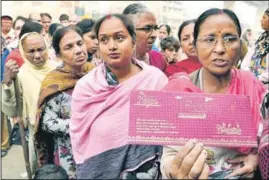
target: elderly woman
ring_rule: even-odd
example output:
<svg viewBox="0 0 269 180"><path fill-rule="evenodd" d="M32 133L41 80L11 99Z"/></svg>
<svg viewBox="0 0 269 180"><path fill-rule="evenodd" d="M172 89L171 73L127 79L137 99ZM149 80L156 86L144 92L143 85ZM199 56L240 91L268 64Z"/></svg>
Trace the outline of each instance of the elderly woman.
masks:
<svg viewBox="0 0 269 180"><path fill-rule="evenodd" d="M268 89L269 85L269 36L269 7L265 12L261 20L261 25L263 30L265 30L261 35L253 46L248 52L243 61L241 65L241 69L245 70L249 70L261 81L265 84Z"/></svg>
<svg viewBox="0 0 269 180"><path fill-rule="evenodd" d="M57 56L63 61L63 65L52 71L46 76L42 84L37 106L38 108L37 117L37 121L35 125L35 143L38 154L38 162L39 166L49 163L53 163L62 166L67 172L70 178L76 178L75 169L75 161L74 163L69 133L69 125L71 110L71 97L73 89L80 78L93 68L93 64L87 63L87 53L86 46L83 40L83 35L78 27L71 27L67 26L56 31L53 37L52 44Z"/></svg>
<svg viewBox="0 0 269 180"><path fill-rule="evenodd" d="M240 45L241 28L240 23L237 17L232 11L225 9L217 9L213 8L206 11L200 15L195 25L194 32L194 44L196 48L197 55L203 67L189 75L190 80L186 80L188 76L180 73L172 76L168 84L164 89L166 91L177 91L203 93L216 93L240 95L245 95L250 97L251 111L253 118L252 122L255 127L257 134L261 134L258 130L261 123L260 107L265 91L264 86L249 72L241 71L233 68L235 62L241 50ZM196 142L189 142L185 147L173 146L164 147L161 165L162 172L165 177L182 179L191 178L199 178L203 179L212 178L222 179L226 177L229 178L235 178L251 176L257 167L258 161L257 149L245 148L246 147L238 148L208 147ZM238 164L239 162L242 166L232 166Z"/></svg>
<svg viewBox="0 0 269 180"><path fill-rule="evenodd" d="M181 72L191 73L198 69L202 66L197 57L196 54L195 48L193 44L193 35L194 27L196 20L197 19L191 19L193 20L188 20L182 23L180 27L179 26L178 36L183 54L179 51L179 55L181 55L183 59L178 59L180 60L175 64L172 64L167 66L165 73L169 76L173 75L174 73ZM187 56L185 57L183 58L183 56Z"/></svg>
<svg viewBox="0 0 269 180"><path fill-rule="evenodd" d="M151 50L154 43L156 39L157 34L156 31L158 27L155 16L153 14L147 7L142 4L138 3L133 3L135 4L131 4L124 9L123 14L127 15L127 17L131 19L135 27L137 40L136 41L136 49L135 54L134 54L136 58L145 62L150 65L152 65L158 68L162 71L164 72L166 68L167 64L165 59L162 55L162 54L156 51Z"/></svg>
<svg viewBox="0 0 269 180"><path fill-rule="evenodd" d="M6 98L2 101L11 101L16 98L13 80L17 76L20 88L20 92L16 92L16 94L20 94L22 97L22 117L28 127L29 131L29 143L30 161L31 167L33 174L35 171L37 166L36 161L36 155L33 142L33 138L35 122L38 97L39 97L39 92L42 82L45 77L54 67L49 64L48 59L48 48L43 37L38 33L34 32L24 34L20 39L19 46L20 53L24 61L24 63L20 69L17 63L13 60L8 61L5 65L3 95ZM16 101L13 101L14 103L12 107L17 107Z"/></svg>
<svg viewBox="0 0 269 180"><path fill-rule="evenodd" d="M113 14L101 18L96 24L95 30L99 43L100 54L104 62L98 66L88 74L79 80L73 92L72 98L72 110L70 126L70 133L74 156L77 166L77 175L78 179L105 179L148 178L153 179L160 176L159 169L159 160L161 147L157 146L141 146L128 144L128 132L130 93L133 89L155 90L159 90L163 88L167 82L166 76L158 69L132 57L135 50L136 40L136 36L134 26L130 20L124 15L120 14Z"/></svg>

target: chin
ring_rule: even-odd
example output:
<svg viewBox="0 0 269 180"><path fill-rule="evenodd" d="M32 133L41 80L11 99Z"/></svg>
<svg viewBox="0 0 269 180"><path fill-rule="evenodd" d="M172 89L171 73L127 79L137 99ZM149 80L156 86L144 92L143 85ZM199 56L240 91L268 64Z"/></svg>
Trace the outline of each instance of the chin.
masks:
<svg viewBox="0 0 269 180"><path fill-rule="evenodd" d="M210 73L216 76L223 77L224 76L228 76L231 70L230 68L228 69L224 69L218 70L220 69L209 70L209 72L212 72Z"/></svg>

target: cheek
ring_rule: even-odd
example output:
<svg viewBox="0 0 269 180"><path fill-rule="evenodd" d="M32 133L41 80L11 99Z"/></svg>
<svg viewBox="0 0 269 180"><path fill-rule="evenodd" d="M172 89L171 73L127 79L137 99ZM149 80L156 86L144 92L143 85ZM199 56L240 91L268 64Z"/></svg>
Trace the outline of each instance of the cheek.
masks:
<svg viewBox="0 0 269 180"><path fill-rule="evenodd" d="M45 61L46 60L50 57L48 57L48 52L45 52L42 57L43 57Z"/></svg>
<svg viewBox="0 0 269 180"><path fill-rule="evenodd" d="M182 44L182 49L185 54L188 50L188 44L186 42L182 42L181 46Z"/></svg>
<svg viewBox="0 0 269 180"><path fill-rule="evenodd" d="M141 32L142 33L138 33L137 36L137 44L138 44L142 45L147 43L147 38L146 34Z"/></svg>

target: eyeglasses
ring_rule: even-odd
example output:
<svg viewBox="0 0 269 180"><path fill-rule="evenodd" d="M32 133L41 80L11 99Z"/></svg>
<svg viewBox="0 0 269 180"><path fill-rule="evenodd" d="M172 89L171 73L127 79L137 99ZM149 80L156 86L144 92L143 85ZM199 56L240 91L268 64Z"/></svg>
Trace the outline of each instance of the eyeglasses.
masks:
<svg viewBox="0 0 269 180"><path fill-rule="evenodd" d="M197 39L197 41L198 41L205 47L206 47L210 48L215 47L216 44L218 40L216 37L212 36L208 36L201 38ZM224 36L222 39L223 44L226 48L229 47L234 47L238 41L239 39L239 37L232 35L228 35L230 36Z"/></svg>
<svg viewBox="0 0 269 180"><path fill-rule="evenodd" d="M153 31L154 29L155 31L159 29L160 28L156 25L147 25L141 28L136 28L136 30L146 31L144 32L149 33L151 34Z"/></svg>

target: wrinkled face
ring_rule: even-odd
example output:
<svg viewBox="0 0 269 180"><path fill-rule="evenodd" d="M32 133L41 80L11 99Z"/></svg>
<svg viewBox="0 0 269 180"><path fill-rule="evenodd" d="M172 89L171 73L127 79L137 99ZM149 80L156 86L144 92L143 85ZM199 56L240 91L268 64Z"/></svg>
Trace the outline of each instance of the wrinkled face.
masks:
<svg viewBox="0 0 269 180"><path fill-rule="evenodd" d="M163 26L159 29L159 39L162 40L164 38L168 37L168 33L166 28L167 27Z"/></svg>
<svg viewBox="0 0 269 180"><path fill-rule="evenodd" d="M64 26L68 26L69 25L69 21L67 20L63 20L59 22Z"/></svg>
<svg viewBox="0 0 269 180"><path fill-rule="evenodd" d="M265 12L261 20L261 26L264 30L268 31L269 29L269 17Z"/></svg>
<svg viewBox="0 0 269 180"><path fill-rule="evenodd" d="M3 19L1 20L2 28L2 32L8 33L11 29L12 27L12 21L7 19Z"/></svg>
<svg viewBox="0 0 269 180"><path fill-rule="evenodd" d="M32 64L38 67L42 67L44 65L48 58L48 50L46 47L44 40L41 36L34 34L36 35L30 35L23 40L22 44L25 54L26 59Z"/></svg>
<svg viewBox="0 0 269 180"><path fill-rule="evenodd" d="M134 42L131 37L127 29L123 23L122 22L122 21L117 18L113 17L107 19L101 24L98 37L100 54L102 58L110 68L121 68L126 66L126 65L131 63L131 58L133 54L134 46Z"/></svg>
<svg viewBox="0 0 269 180"><path fill-rule="evenodd" d="M196 44L196 49L198 57L204 68L209 72L215 75L220 76L227 75L230 71L235 63L237 59L240 54L240 41L238 33L236 24L232 21L230 17L225 14L214 15L210 16L201 24Z"/></svg>
<svg viewBox="0 0 269 180"><path fill-rule="evenodd" d="M176 49L172 46L170 47L166 49L164 49L166 50L162 52L166 59L168 63L175 62L177 61L178 53L178 49Z"/></svg>
<svg viewBox="0 0 269 180"><path fill-rule="evenodd" d="M83 38L86 44L87 50L88 53L93 54L97 52L98 48L98 40L94 32L92 31L88 32L83 35Z"/></svg>
<svg viewBox="0 0 269 180"><path fill-rule="evenodd" d="M149 13L147 12L137 17L139 18L136 20L135 27L138 28L145 28L145 30L136 30L136 54L141 57L142 57L148 52L152 49L153 43L155 42L157 34L155 30L148 31L146 30L147 28L157 26L157 24L156 19L152 13Z"/></svg>
<svg viewBox="0 0 269 180"><path fill-rule="evenodd" d="M15 33L15 37L18 38L19 38L19 35L21 31L21 29L25 22L22 20L17 20L14 28L15 32L13 33Z"/></svg>
<svg viewBox="0 0 269 180"><path fill-rule="evenodd" d="M49 29L50 24L51 26L51 21L52 21L49 17L45 16L44 15L41 19L42 25L46 32L47 33Z"/></svg>
<svg viewBox="0 0 269 180"><path fill-rule="evenodd" d="M65 34L60 41L59 45L60 49L60 53L59 56L63 62L67 65L71 67L77 68L82 67L82 65L86 62L88 57L87 53L86 46L81 36L76 32L72 30L71 30Z"/></svg>
<svg viewBox="0 0 269 180"><path fill-rule="evenodd" d="M180 37L181 35L181 46L183 51L188 57L192 56L196 56L196 52L193 44L193 39L194 25L196 24L192 23L184 27L182 31Z"/></svg>

